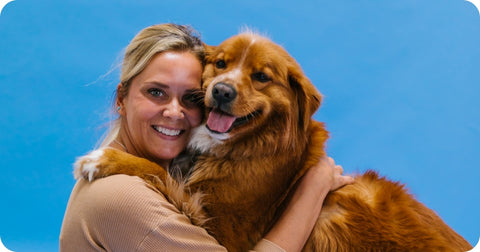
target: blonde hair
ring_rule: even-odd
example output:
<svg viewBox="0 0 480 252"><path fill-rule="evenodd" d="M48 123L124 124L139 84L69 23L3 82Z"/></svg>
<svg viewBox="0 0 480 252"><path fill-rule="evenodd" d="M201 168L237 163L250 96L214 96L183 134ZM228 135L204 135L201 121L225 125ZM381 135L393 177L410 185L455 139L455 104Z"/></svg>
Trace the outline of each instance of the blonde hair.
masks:
<svg viewBox="0 0 480 252"><path fill-rule="evenodd" d="M189 52L196 56L201 63L204 64L204 56L205 52L203 43L195 30L189 26L173 24L168 23L150 26L140 31L132 40L126 48L122 65L120 79L122 86L115 94L114 101L114 108L117 97L127 97L132 79L138 75L143 71L154 56L160 53L168 51L185 52ZM108 145L116 139L121 126L121 120L117 117L111 124L100 146L101 147Z"/></svg>

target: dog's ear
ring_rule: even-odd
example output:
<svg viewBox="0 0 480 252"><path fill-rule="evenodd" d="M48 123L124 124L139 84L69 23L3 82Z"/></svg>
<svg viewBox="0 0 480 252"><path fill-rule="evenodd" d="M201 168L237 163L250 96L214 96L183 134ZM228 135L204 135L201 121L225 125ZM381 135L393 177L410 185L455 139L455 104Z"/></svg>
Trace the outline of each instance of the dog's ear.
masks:
<svg viewBox="0 0 480 252"><path fill-rule="evenodd" d="M298 107L299 125L301 129L306 130L306 127L311 118L318 108L320 107L322 96L319 92L306 76L297 64L293 64L296 66L290 67L288 76L290 85L296 96Z"/></svg>
<svg viewBox="0 0 480 252"><path fill-rule="evenodd" d="M205 53L206 56L210 55L216 50L217 46L208 45L204 43Z"/></svg>
<svg viewBox="0 0 480 252"><path fill-rule="evenodd" d="M203 45L205 49L204 54L204 58L202 64L205 66L209 61L214 60L211 58L215 51L217 47L218 46L214 46L208 45L204 43Z"/></svg>

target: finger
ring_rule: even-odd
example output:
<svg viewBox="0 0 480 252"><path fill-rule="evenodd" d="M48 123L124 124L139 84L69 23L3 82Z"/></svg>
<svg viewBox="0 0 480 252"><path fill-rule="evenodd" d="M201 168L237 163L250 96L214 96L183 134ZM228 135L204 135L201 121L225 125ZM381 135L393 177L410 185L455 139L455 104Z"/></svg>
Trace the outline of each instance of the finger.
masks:
<svg viewBox="0 0 480 252"><path fill-rule="evenodd" d="M330 166L334 166L335 164L335 160L334 162L333 158L329 157L327 157L327 162Z"/></svg>
<svg viewBox="0 0 480 252"><path fill-rule="evenodd" d="M350 176L344 176L343 175L346 186L348 184L353 184L355 181L354 177Z"/></svg>
<svg viewBox="0 0 480 252"><path fill-rule="evenodd" d="M340 175L343 174L343 170L344 171L342 166L341 165L337 165L336 164L335 169Z"/></svg>
<svg viewBox="0 0 480 252"><path fill-rule="evenodd" d="M332 186L331 190L336 190L342 187L347 185L352 184L355 182L354 178L350 176L342 176L338 178L336 184Z"/></svg>

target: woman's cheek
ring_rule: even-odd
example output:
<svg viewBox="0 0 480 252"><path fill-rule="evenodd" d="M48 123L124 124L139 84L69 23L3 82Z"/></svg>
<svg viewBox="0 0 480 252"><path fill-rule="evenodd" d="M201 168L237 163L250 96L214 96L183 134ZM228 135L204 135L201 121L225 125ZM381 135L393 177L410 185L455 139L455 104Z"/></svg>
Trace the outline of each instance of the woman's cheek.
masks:
<svg viewBox="0 0 480 252"><path fill-rule="evenodd" d="M201 109L199 108L197 109L196 109L192 115L192 119L191 119L190 123L193 129L194 126L195 127L199 126L202 121L202 113L203 113Z"/></svg>

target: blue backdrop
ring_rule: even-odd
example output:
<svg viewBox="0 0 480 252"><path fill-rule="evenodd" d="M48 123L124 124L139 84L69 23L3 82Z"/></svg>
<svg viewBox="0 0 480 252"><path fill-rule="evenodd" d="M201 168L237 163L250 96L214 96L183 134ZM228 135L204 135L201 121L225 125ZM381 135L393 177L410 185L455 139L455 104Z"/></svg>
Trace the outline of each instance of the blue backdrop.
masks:
<svg viewBox="0 0 480 252"><path fill-rule="evenodd" d="M249 0L233 1L152 1L103 0L99 1L17 0L7 4L0 14L0 148L0 237L7 248L16 251L56 251L64 211L73 185L72 164L77 157L92 149L103 133L108 120L111 98L119 77L118 66L123 49L138 31L149 25L167 22L190 24L198 30L207 44L216 44L236 33L244 26L255 28L282 45L296 58L312 81L325 96L324 103L314 118L325 122L331 133L327 152L349 172L360 172L369 169L379 170L381 174L403 182L418 199L434 210L473 245L477 243L480 233L480 187L478 182L480 174L480 15L475 5L463 0L434 0L372 1L368 0L268 1Z"/></svg>

